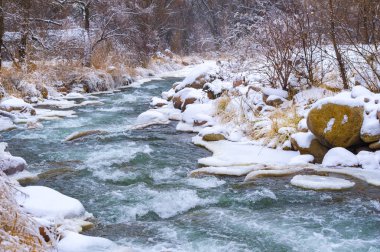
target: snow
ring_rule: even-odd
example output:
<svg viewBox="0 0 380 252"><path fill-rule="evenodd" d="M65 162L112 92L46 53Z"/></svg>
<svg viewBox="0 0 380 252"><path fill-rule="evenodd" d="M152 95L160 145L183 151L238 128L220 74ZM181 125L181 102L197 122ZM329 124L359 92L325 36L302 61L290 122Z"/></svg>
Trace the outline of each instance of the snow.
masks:
<svg viewBox="0 0 380 252"><path fill-rule="evenodd" d="M289 168L283 167L285 168L279 169L263 170L253 171L248 174L245 178L244 180L245 182L254 180L260 177L272 177L285 176L299 172L303 170L305 168L297 167L287 167Z"/></svg>
<svg viewBox="0 0 380 252"><path fill-rule="evenodd" d="M298 123L297 127L298 131L302 131L306 130L306 131L308 130L307 121L305 117L304 119L303 119Z"/></svg>
<svg viewBox="0 0 380 252"><path fill-rule="evenodd" d="M334 168L321 168L315 169L316 171L323 172L327 172L345 175L351 176L364 181L368 183L369 184L376 186L380 186L380 173L377 171L373 170L369 170L357 168L353 168L346 167L342 168L338 168L340 169Z"/></svg>
<svg viewBox="0 0 380 252"><path fill-rule="evenodd" d="M369 97L373 96L373 93L364 87L360 85L356 85L358 86L354 86L351 91L351 97L355 99L356 98L363 96Z"/></svg>
<svg viewBox="0 0 380 252"><path fill-rule="evenodd" d="M333 126L335 122L335 118L331 118L327 124L326 129L325 127L324 132L325 134L331 131Z"/></svg>
<svg viewBox="0 0 380 252"><path fill-rule="evenodd" d="M21 110L21 109L26 107L29 108L34 108L28 103L27 103L23 100L22 99L11 96L10 97L4 98L1 100L0 105L0 109L3 109L7 111L14 110Z"/></svg>
<svg viewBox="0 0 380 252"><path fill-rule="evenodd" d="M207 74L217 69L216 62L211 61L213 62L207 62L203 64L201 64L192 69L191 73L181 82L176 86L175 90L178 91L184 88L188 85L192 83L199 77Z"/></svg>
<svg viewBox="0 0 380 252"><path fill-rule="evenodd" d="M10 129L15 129L16 127L12 121L12 120L6 117L0 117L0 132L3 131L12 130Z"/></svg>
<svg viewBox="0 0 380 252"><path fill-rule="evenodd" d="M226 128L221 125L214 125L216 126L208 127L207 127L203 129L199 132L199 136L203 136L202 137L209 134L221 134L225 136L227 135L227 131Z"/></svg>
<svg viewBox="0 0 380 252"><path fill-rule="evenodd" d="M26 161L23 158L19 157L12 156L10 153L5 151L8 145L4 142L0 142L0 171L3 171L8 174L13 174L17 172L19 172L25 169L27 165Z"/></svg>
<svg viewBox="0 0 380 252"><path fill-rule="evenodd" d="M206 93L199 89L189 88L185 88L177 92L174 96L175 97L180 97L182 101L184 101L189 98L194 98L198 100L202 100L206 101L207 100L206 95Z"/></svg>
<svg viewBox="0 0 380 252"><path fill-rule="evenodd" d="M169 102L166 100L161 98L155 97L153 97L151 102L150 105L152 106L156 106L160 104L167 105Z"/></svg>
<svg viewBox="0 0 380 252"><path fill-rule="evenodd" d="M292 136L291 137L296 141L299 146L299 147L304 148L306 149L310 147L312 141L313 139L314 141L315 137L311 132L303 133L305 132L300 132L298 133L292 134Z"/></svg>
<svg viewBox="0 0 380 252"><path fill-rule="evenodd" d="M312 155L308 154L304 155L301 155L294 157L290 160L289 165L303 165L311 163L314 161L314 157Z"/></svg>
<svg viewBox="0 0 380 252"><path fill-rule="evenodd" d="M203 174L210 175L221 175L236 176L241 177L239 176L244 176L251 172L257 170L264 169L268 166L266 166L262 164L256 164L258 165L242 166L236 166L216 167L205 167L197 169L191 171L189 175L192 176L205 175Z"/></svg>
<svg viewBox="0 0 380 252"><path fill-rule="evenodd" d="M215 94L220 94L225 90L229 90L233 88L233 83L231 82L225 81L219 80L221 79L217 79L210 83L206 83L205 86L209 90L213 92Z"/></svg>
<svg viewBox="0 0 380 252"><path fill-rule="evenodd" d="M68 99L86 99L86 97L82 94L76 92L73 92L69 93L63 98Z"/></svg>
<svg viewBox="0 0 380 252"><path fill-rule="evenodd" d="M380 135L380 124L378 119L374 116L365 116L364 119L361 130L361 134L363 135L365 134L373 136Z"/></svg>
<svg viewBox="0 0 380 252"><path fill-rule="evenodd" d="M329 150L326 154L323 160L322 165L326 167L340 166L351 167L359 166L359 161L356 155L355 155L349 151L344 148L340 147L336 147Z"/></svg>
<svg viewBox="0 0 380 252"><path fill-rule="evenodd" d="M293 177L290 183L295 186L307 189L320 190L339 190L351 188L355 185L355 183L348 180L339 178L322 176L312 175L295 175L297 176Z"/></svg>
<svg viewBox="0 0 380 252"><path fill-rule="evenodd" d="M54 190L47 187L41 186L28 186L26 187L19 187L17 188L19 192L17 193L16 198L17 202L29 213L36 217L45 218L51 220L79 217L85 215L85 210L83 206L79 201L75 199L62 194Z"/></svg>
<svg viewBox="0 0 380 252"><path fill-rule="evenodd" d="M126 252L130 249L123 249L119 247L113 242L107 239L99 237L93 237L80 234L73 232L68 231L64 232L63 239L59 241L57 248L59 252L111 252L122 251Z"/></svg>
<svg viewBox="0 0 380 252"><path fill-rule="evenodd" d="M168 124L170 123L168 115L161 113L156 110L149 110L145 112L144 112L137 117L135 124L134 129L144 128L152 125L161 124Z"/></svg>
<svg viewBox="0 0 380 252"><path fill-rule="evenodd" d="M351 93L347 92L341 92L341 93L333 97L329 97L319 100L315 103L313 104L312 108L316 108L320 109L323 105L327 104L331 104L342 105L352 107L360 107L364 106L364 102L358 99L352 99L351 97Z"/></svg>
<svg viewBox="0 0 380 252"><path fill-rule="evenodd" d="M376 153L367 151L360 151L357 155L357 157L359 161L360 166L364 169L368 169L373 170L380 169L379 162L380 164L380 161L378 156ZM379 171L380 173L380 170Z"/></svg>
<svg viewBox="0 0 380 252"><path fill-rule="evenodd" d="M344 116L341 123L342 125L348 122L348 117L349 116L345 115Z"/></svg>
<svg viewBox="0 0 380 252"><path fill-rule="evenodd" d="M199 137L193 137L193 144L200 145L213 152L213 156L205 158L199 159L198 162L199 164L207 166L242 166L254 164L288 164L292 158L299 155L299 152L293 151L287 151L272 149L266 147L255 145L251 143L237 142L232 142L224 140L215 142L208 142L204 141Z"/></svg>
<svg viewBox="0 0 380 252"><path fill-rule="evenodd" d="M284 99L287 99L288 97L288 92L285 91L281 89L267 88L262 88L262 93L268 96L274 95L275 96L280 97Z"/></svg>
<svg viewBox="0 0 380 252"><path fill-rule="evenodd" d="M280 101L284 102L287 100L282 97L277 95L272 95L274 94L270 95L269 95L266 101L269 102L277 100L282 100Z"/></svg>

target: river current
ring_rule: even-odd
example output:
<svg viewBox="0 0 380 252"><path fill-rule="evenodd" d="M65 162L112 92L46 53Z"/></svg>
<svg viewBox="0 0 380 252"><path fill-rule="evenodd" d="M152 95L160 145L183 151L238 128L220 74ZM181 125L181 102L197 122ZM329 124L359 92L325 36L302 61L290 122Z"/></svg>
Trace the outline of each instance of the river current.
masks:
<svg viewBox="0 0 380 252"><path fill-rule="evenodd" d="M349 251L380 251L380 189L359 182L355 189L339 192L301 190L289 185L290 178L265 178L245 185L242 178L212 177L189 178L187 173L197 167L197 159L211 155L207 150L194 146L191 142L192 134L175 131L176 122L166 125L159 125L140 130L128 130L139 114L148 109L151 97L158 96L179 79L169 78L163 80L151 81L137 88L129 88L117 93L97 95L103 105L75 108L78 117L45 122L42 130L14 130L3 134L0 140L8 142L10 153L25 158L32 173L46 173L36 184L50 187L81 201L88 212L94 213L96 226L84 234L104 237L140 251ZM88 137L84 140L67 143L62 141L73 132L93 129L106 130L109 134Z"/></svg>

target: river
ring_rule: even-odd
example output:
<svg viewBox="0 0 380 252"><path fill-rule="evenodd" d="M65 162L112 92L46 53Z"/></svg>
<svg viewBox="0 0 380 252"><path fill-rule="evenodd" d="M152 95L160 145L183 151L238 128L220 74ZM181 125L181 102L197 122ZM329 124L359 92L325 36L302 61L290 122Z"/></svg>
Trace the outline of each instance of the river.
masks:
<svg viewBox="0 0 380 252"><path fill-rule="evenodd" d="M264 178L248 184L242 184L243 178L217 177L188 178L187 173L197 167L197 159L211 155L207 150L194 146L191 142L192 134L175 131L176 122L166 125L153 126L142 130L128 130L139 114L149 108L150 98L168 89L178 79L170 78L162 80L149 82L138 88L129 88L117 93L97 95L104 105L75 108L78 118L67 118L63 120L44 122L43 130L15 130L2 134L2 141L8 142L10 152L27 160L30 172L37 173L56 170L35 183L50 187L80 200L88 211L95 215L96 227L85 234L105 237L123 245L134 248L138 251L325 251L380 251L380 189L359 183L355 190L336 192L317 192L295 188L288 184L290 178ZM91 129L109 130L110 134L89 137L85 140L69 143L61 142L71 133Z"/></svg>

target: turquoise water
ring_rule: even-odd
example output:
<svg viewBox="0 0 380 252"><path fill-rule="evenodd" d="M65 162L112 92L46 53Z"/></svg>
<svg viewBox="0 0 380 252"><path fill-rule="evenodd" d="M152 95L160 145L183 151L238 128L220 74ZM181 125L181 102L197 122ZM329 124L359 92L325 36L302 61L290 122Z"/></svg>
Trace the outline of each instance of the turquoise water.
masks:
<svg viewBox="0 0 380 252"><path fill-rule="evenodd" d="M45 177L36 184L48 186L80 200L88 211L95 215L96 227L85 234L105 237L141 251L380 251L380 189L359 182L354 189L341 192L317 192L298 189L289 185L290 177L259 180L249 184L242 183L243 178L213 177L189 178L187 173L197 167L197 159L211 155L208 151L193 145L191 141L192 134L175 132L175 121L169 125L154 126L143 130L129 131L128 127L133 124L139 114L149 108L150 98L168 89L178 78L148 82L140 88L131 88L119 93L98 96L104 105L76 109L78 117L44 123L44 130L16 130L2 134L2 140L8 141L11 154L24 157L28 161L30 171L39 173L57 169L61 171ZM90 129L108 130L110 134L88 137L84 140L71 143L62 142L70 133Z"/></svg>

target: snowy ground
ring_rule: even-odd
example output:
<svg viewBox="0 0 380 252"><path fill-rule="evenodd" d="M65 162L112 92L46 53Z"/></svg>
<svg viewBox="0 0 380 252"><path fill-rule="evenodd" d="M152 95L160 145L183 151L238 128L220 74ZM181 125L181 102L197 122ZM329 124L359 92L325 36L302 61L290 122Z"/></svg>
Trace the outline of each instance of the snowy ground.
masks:
<svg viewBox="0 0 380 252"><path fill-rule="evenodd" d="M325 155L322 164L312 164L315 158L311 155L302 155L297 151L287 150L293 147L290 141L292 134L301 148L309 148L315 137L312 133L308 132L306 118L310 109L329 103L352 106L366 106L366 113L362 131L377 134L380 129L380 125L371 111L378 111L376 96L362 86L355 87L351 93L343 92L335 97L330 97L335 94L325 89L313 88L299 92L295 97L296 107L287 100L288 94L281 90L270 88L258 88L253 85L241 85L237 82L222 81L213 77L220 70L220 66L214 62L208 62L193 69L182 82L175 83L172 89L162 94L162 98L156 97L151 100L154 108L141 115L144 126L168 123L171 114L176 114L176 120L180 120L176 130L199 133L193 140L194 144L204 147L212 152L213 156L200 159L198 164L205 167L193 171L190 175L209 174L240 176L247 176L245 180L249 181L264 176L283 176L296 174L292 184L305 188L316 189L345 189L354 186L352 182L334 178L334 174L341 174L361 180L373 185L379 186L380 166L379 152L362 151L356 155L343 148L333 148ZM314 177L297 177L299 173L311 170L317 173L328 172L329 176L324 178ZM332 130L335 121L330 120L325 129L325 133ZM346 115L340 123L345 124L348 120ZM257 84L257 79L252 77L250 81ZM278 126L274 135L273 133L274 124ZM314 106L307 105L319 100ZM160 108L154 107L161 101ZM198 88L201 83L203 88ZM216 99L211 97L216 94ZM362 99L367 99L365 104ZM255 110L260 112L256 115Z"/></svg>

